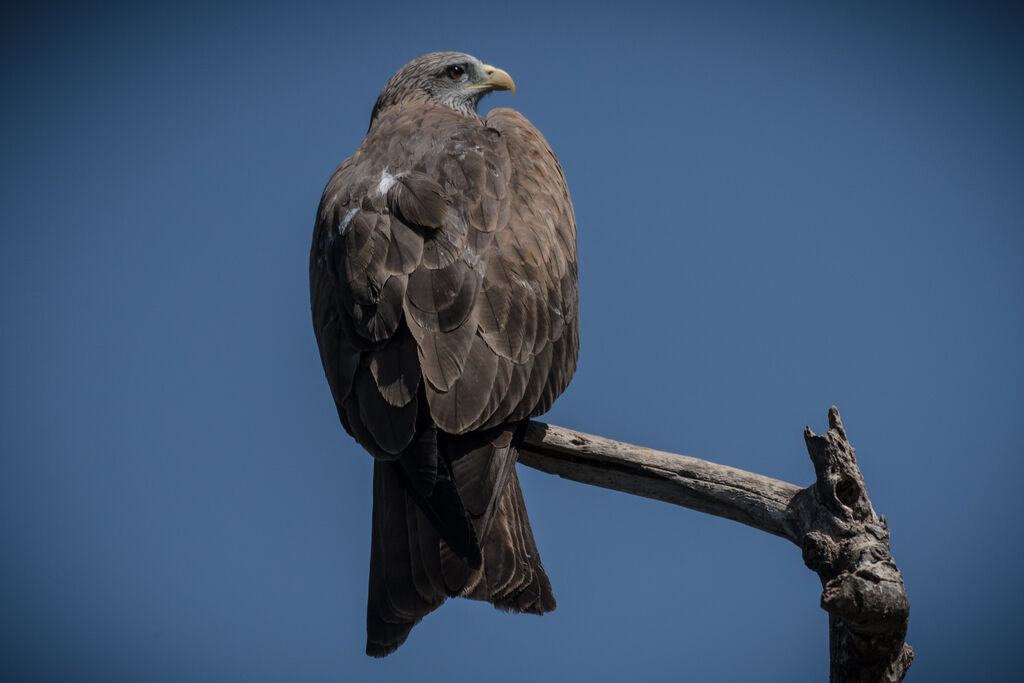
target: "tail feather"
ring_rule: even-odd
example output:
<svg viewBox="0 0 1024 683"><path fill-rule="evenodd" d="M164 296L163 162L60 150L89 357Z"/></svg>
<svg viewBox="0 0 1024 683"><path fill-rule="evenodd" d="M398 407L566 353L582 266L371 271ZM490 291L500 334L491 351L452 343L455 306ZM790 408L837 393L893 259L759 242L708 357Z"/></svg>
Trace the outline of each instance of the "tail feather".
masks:
<svg viewBox="0 0 1024 683"><path fill-rule="evenodd" d="M543 568L530 525L517 475L514 471L502 496L483 549L483 566L477 574L478 581L462 595L466 597L492 602L496 608L522 613L543 614L555 609L556 603L549 580Z"/></svg>
<svg viewBox="0 0 1024 683"><path fill-rule="evenodd" d="M420 509L448 543L456 554L472 566L480 566L480 546L478 533L462 501L449 458L440 456L436 428L430 427L417 437L395 463L407 492L415 502L410 504Z"/></svg>
<svg viewBox="0 0 1024 683"><path fill-rule="evenodd" d="M449 594L442 577L441 566L441 559L437 550L440 537L416 505L408 503L406 513L413 583L417 591L428 604L441 603Z"/></svg>
<svg viewBox="0 0 1024 683"><path fill-rule="evenodd" d="M377 461L374 467L374 496L367 617L367 655L382 657L392 652L405 641L411 628L425 615L443 603L447 596L445 592L436 590L429 565L425 559L430 557L430 540L423 538L425 529L434 530L409 498L402 484L400 475L393 464ZM416 521L415 529L408 522L410 516ZM439 538L434 531L435 545Z"/></svg>
<svg viewBox="0 0 1024 683"><path fill-rule="evenodd" d="M537 614L553 610L556 605L549 580L543 568L530 526L514 463L516 454L513 443L499 441L493 451L506 451L489 469L453 467L459 490L464 488L459 475L475 469L474 487L482 480L501 487L485 505L477 497L468 508L479 537L483 538L480 566L475 568L454 553L408 491L399 463L378 461L374 465L374 499L367 623L367 654L380 657L390 654L404 642L412 628L426 615L441 605L448 596L456 596L491 602L497 609Z"/></svg>

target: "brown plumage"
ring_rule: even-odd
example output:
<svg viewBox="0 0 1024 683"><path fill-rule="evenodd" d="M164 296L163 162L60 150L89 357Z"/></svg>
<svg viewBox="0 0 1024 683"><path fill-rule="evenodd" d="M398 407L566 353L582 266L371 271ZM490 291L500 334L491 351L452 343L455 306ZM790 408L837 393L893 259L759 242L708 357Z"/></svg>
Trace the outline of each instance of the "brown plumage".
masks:
<svg viewBox="0 0 1024 683"><path fill-rule="evenodd" d="M368 134L356 152L339 166L326 186L317 215L310 264L312 314L323 365L343 425L374 457L374 495L367 626L367 654L384 657L398 647L418 621L451 595L484 600L502 609L539 614L555 609L555 601L534 541L514 465L526 420L546 411L568 384L575 369L578 345L576 228L571 203L560 165L542 135L517 111L496 108L484 119L475 113L477 102L488 91L513 87L507 74L460 53L434 53L410 62L392 77L375 105Z"/></svg>

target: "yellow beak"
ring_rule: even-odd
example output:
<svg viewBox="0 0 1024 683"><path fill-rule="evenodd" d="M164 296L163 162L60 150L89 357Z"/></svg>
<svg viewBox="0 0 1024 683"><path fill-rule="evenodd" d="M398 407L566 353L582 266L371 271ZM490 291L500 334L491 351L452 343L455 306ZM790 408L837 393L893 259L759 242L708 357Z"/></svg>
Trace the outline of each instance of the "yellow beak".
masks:
<svg viewBox="0 0 1024 683"><path fill-rule="evenodd" d="M479 83L467 86L466 89L470 89L509 90L515 95L515 86L514 82L507 72L487 64L483 65L487 80Z"/></svg>

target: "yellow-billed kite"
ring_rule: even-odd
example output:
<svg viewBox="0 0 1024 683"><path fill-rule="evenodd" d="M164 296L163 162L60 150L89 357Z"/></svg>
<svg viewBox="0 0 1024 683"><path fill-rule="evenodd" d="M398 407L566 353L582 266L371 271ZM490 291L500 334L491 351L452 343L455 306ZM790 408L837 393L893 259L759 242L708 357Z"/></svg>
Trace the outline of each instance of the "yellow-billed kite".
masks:
<svg viewBox="0 0 1024 683"><path fill-rule="evenodd" d="M544 413L567 386L576 367L578 344L576 227L570 197L560 165L543 136L518 111L495 108L485 119L475 112L479 100L490 91L515 89L510 75L463 53L431 53L409 63L391 78L377 100L365 141L332 175L318 208L310 261L312 317L323 365L343 426L375 459L366 653L383 657L398 648L418 621L451 595L487 601L502 609L539 614L555 609L555 601L534 541L514 464L527 418Z"/></svg>

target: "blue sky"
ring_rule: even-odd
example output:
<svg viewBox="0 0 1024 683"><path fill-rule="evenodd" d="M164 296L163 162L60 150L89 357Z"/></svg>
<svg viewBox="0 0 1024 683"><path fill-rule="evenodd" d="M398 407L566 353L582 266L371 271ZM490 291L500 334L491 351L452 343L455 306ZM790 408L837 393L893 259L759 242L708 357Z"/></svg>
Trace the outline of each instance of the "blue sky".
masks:
<svg viewBox="0 0 1024 683"><path fill-rule="evenodd" d="M575 204L579 231L582 349L575 381L545 419L559 425L728 464L804 485L814 476L801 439L804 424L823 432L829 404L840 407L877 512L887 515L911 602L910 642L918 654L907 680L1011 680L1019 669L1015 647L1022 624L1019 482L1024 473L1019 432L1024 395L1024 13L1008 4L754 3L620 5L324 3L38 7L8 10L0 30L3 106L0 395L0 665L8 680L462 681L578 680L813 681L827 676L827 617L818 606L819 584L790 543L725 520L520 469L533 528L560 605L545 618L506 615L479 603L452 600L417 627L399 653L381 662L363 656L372 461L340 428L321 369L309 320L307 258L315 208L329 174L361 141L375 97L389 76L409 59L432 50L464 50L511 73L519 91L489 96L480 107L515 106L543 131L563 163Z"/></svg>

